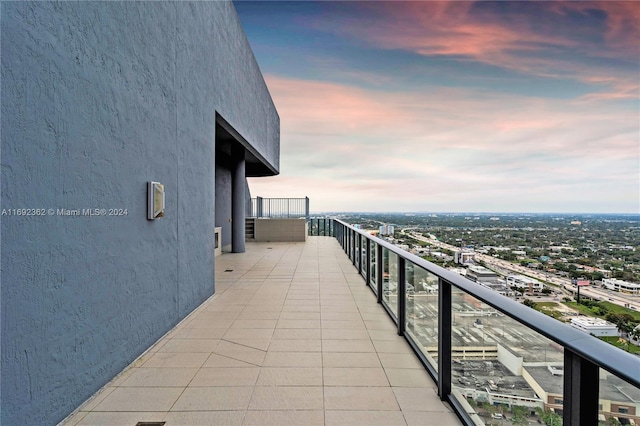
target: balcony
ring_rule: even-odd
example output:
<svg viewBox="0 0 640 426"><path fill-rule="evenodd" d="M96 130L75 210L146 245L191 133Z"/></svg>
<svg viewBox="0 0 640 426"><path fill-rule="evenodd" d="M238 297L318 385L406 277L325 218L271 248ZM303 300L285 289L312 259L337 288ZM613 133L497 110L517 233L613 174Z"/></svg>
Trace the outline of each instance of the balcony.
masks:
<svg viewBox="0 0 640 426"><path fill-rule="evenodd" d="M66 424L135 424L139 422L164 422L171 424L303 425L439 424L526 424L530 422L573 425L639 424L640 364L638 358L417 257L336 219L309 219L310 235L305 243L249 243L245 254L225 254L216 260L216 293L69 418Z"/></svg>
<svg viewBox="0 0 640 426"><path fill-rule="evenodd" d="M63 424L72 425L108 424L113 425L134 425L138 422L164 422L169 425L422 425L426 424L453 425L460 423L450 406L438 397L436 384L421 364L406 340L397 334L396 327L334 237L311 237L304 243L248 243L246 254L222 254L216 258L216 293L79 409Z"/></svg>

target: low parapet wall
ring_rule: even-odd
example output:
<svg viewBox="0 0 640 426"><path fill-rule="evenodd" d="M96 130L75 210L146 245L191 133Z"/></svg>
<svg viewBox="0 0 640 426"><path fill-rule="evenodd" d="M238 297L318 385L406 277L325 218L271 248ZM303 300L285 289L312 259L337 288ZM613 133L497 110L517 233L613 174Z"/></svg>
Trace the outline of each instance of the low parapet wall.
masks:
<svg viewBox="0 0 640 426"><path fill-rule="evenodd" d="M259 218L255 220L254 230L255 236L254 242L304 242L307 238L307 224L305 218L291 219Z"/></svg>

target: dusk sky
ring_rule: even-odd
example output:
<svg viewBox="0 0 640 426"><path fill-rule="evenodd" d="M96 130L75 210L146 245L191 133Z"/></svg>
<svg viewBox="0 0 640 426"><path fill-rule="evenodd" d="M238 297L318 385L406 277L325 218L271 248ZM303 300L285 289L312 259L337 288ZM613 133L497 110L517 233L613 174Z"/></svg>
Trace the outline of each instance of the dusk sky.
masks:
<svg viewBox="0 0 640 426"><path fill-rule="evenodd" d="M235 1L235 5L281 119L281 167L279 176L249 180L252 197L310 197L312 212L344 211L449 212L594 212L640 213L640 2L515 2L436 2L432 1L390 2Z"/></svg>

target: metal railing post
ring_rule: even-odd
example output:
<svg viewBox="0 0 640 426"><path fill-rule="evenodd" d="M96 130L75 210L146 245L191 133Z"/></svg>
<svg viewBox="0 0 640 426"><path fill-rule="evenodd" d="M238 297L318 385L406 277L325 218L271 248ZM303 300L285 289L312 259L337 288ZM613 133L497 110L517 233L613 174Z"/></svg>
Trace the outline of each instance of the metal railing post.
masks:
<svg viewBox="0 0 640 426"><path fill-rule="evenodd" d="M362 275L362 235L356 232L356 254L355 258L357 259L358 263L358 275Z"/></svg>
<svg viewBox="0 0 640 426"><path fill-rule="evenodd" d="M356 258L355 254L356 250L355 244L356 244L355 238L356 240L356 232L353 230L351 230L351 238L350 236L351 244L351 259L354 266L355 266L356 262Z"/></svg>
<svg viewBox="0 0 640 426"><path fill-rule="evenodd" d="M369 239L365 237L366 245L366 269L367 273L366 275L365 282L366 286L370 286L371 284L371 245Z"/></svg>
<svg viewBox="0 0 640 426"><path fill-rule="evenodd" d="M256 200L256 217L260 218L263 217L263 198L261 197L257 197Z"/></svg>
<svg viewBox="0 0 640 426"><path fill-rule="evenodd" d="M376 243L376 274L377 296L377 303L382 304L383 280L383 247Z"/></svg>
<svg viewBox="0 0 640 426"><path fill-rule="evenodd" d="M441 400L447 400L451 392L452 344L451 340L452 332L452 285L440 278L438 280L438 384L438 394Z"/></svg>
<svg viewBox="0 0 640 426"><path fill-rule="evenodd" d="M397 329L398 335L403 336L405 331L406 301L406 286L405 259L401 256L398 255L398 265L397 263L398 271L398 287L397 312L398 320Z"/></svg>
<svg viewBox="0 0 640 426"><path fill-rule="evenodd" d="M598 421L599 377L599 370L598 366L574 353L566 347L564 353L563 425L590 426L596 426Z"/></svg>

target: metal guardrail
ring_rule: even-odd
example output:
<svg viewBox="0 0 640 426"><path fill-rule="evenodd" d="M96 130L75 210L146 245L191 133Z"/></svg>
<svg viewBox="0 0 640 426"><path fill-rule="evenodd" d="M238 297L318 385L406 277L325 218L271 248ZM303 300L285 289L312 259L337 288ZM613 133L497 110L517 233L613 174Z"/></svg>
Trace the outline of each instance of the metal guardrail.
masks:
<svg viewBox="0 0 640 426"><path fill-rule="evenodd" d="M249 212L247 212L247 217L260 218L309 218L309 198L267 198L257 197L251 199L251 207Z"/></svg>
<svg viewBox="0 0 640 426"><path fill-rule="evenodd" d="M404 336L436 382L440 398L451 403L459 417L468 424L484 424L475 411L452 383L453 357L452 335L454 316L452 302L452 296L454 292L470 296L563 348L563 379L561 407L563 424L581 426L599 424L599 405L600 367L631 385L637 391L640 386L640 359L592 336L477 284L453 272L440 267L337 219L311 218L309 222L310 235L327 235L337 238L344 250L383 306L397 325L399 335ZM407 303L412 301L415 293L410 294L407 272L415 272L417 267L420 272L437 278L437 352L435 357L430 356L416 339L415 329L407 331L407 326L415 328L416 322L407 316ZM629 399L635 413L628 413L632 419L637 419L640 400ZM397 288L392 291L389 274L394 268ZM397 257L397 265L390 264L392 257ZM394 305L390 296L391 292L397 298Z"/></svg>

